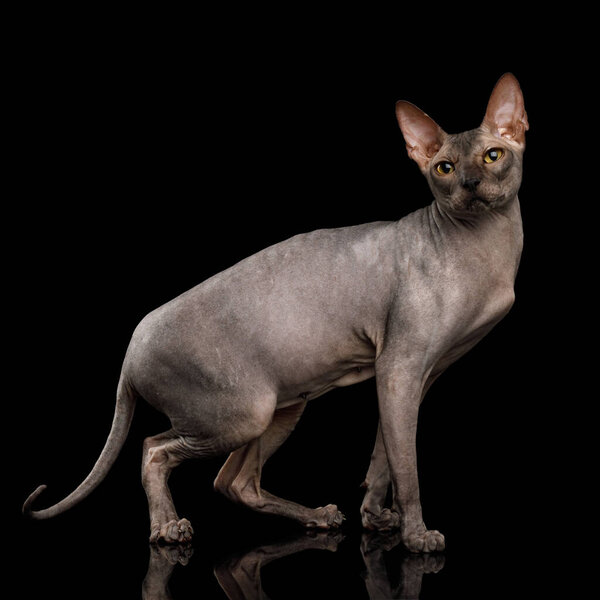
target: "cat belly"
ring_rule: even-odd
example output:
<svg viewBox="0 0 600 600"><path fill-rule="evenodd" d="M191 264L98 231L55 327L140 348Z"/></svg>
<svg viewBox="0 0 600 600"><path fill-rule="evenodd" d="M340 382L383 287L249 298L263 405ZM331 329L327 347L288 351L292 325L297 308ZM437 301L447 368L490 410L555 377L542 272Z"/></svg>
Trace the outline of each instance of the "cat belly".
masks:
<svg viewBox="0 0 600 600"><path fill-rule="evenodd" d="M283 408L297 403L314 399L322 395L335 388L344 387L358 383L367 380L375 375L375 370L374 363L366 363L361 361L360 363L331 372L323 376L307 382L300 386L295 386L291 389L281 390L277 404L277 408Z"/></svg>

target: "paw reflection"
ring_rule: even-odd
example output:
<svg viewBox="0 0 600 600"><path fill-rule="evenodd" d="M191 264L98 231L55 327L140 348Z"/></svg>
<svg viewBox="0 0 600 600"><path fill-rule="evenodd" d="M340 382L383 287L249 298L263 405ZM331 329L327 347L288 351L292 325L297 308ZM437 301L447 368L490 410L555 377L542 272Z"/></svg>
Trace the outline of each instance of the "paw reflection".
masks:
<svg viewBox="0 0 600 600"><path fill-rule="evenodd" d="M363 575L364 585L369 598L373 600L382 598L397 599L419 599L423 575L440 571L444 565L444 556L440 554L417 555L408 553L403 549L398 531L392 532L365 532L360 539L360 550L365 568ZM293 538L255 547L247 552L233 553L214 567L214 575L228 600L268 600L262 588L261 575L262 567L281 558L307 550L319 550L335 552L345 536L338 531L328 532L300 533ZM143 600L167 600L172 598L167 585L177 564L186 565L192 556L191 545L169 546L151 545L148 571L143 584Z"/></svg>
<svg viewBox="0 0 600 600"><path fill-rule="evenodd" d="M150 556L148 570L142 586L142 596L143 600L167 600L172 598L168 588L168 583L174 569L177 564L187 565L193 553L193 550L190 544L172 545L168 546L153 544L150 545Z"/></svg>
<svg viewBox="0 0 600 600"><path fill-rule="evenodd" d="M436 573L443 568L445 559L443 554L412 554L403 550L397 562L390 564L385 555L389 551L401 545L401 536L399 532L374 532L364 533L361 540L361 552L366 569L364 579L369 598L410 599L419 600L423 575L429 573Z"/></svg>

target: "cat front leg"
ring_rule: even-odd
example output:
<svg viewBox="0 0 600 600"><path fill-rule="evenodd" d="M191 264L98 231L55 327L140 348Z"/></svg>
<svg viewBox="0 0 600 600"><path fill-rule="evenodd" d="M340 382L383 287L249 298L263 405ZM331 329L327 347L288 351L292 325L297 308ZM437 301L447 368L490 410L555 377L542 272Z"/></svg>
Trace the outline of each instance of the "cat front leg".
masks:
<svg viewBox="0 0 600 600"><path fill-rule="evenodd" d="M379 404L381 433L388 461L394 496L394 504L399 511L400 529L403 543L410 552L427 552L440 551L445 548L445 538L438 530L428 530L423 521L418 481L416 447L416 438L419 407L427 375L422 372L423 357L395 352L389 347L378 357L376 365L376 375Z"/></svg>
<svg viewBox="0 0 600 600"><path fill-rule="evenodd" d="M379 423L374 447L369 467L363 486L366 490L360 511L362 524L366 530L389 531L400 526L399 513L394 509L385 507L390 480L387 455L385 450L381 428Z"/></svg>

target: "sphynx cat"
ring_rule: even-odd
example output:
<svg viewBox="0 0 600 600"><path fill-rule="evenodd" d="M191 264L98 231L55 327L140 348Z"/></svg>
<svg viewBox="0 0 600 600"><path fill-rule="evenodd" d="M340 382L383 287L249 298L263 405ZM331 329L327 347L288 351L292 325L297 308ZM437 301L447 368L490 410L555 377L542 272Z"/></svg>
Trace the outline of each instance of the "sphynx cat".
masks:
<svg viewBox="0 0 600 600"><path fill-rule="evenodd" d="M416 431L419 406L430 385L447 367L476 344L508 312L514 301L514 283L520 258L523 237L518 196L528 120L517 78L508 72L495 85L479 128L457 134L447 134L423 111L403 100L396 104L397 118L410 155L427 179L434 198L432 203L395 222L377 222L350 227L312 231L273 245L209 279L148 314L135 329L125 357L118 386L114 421L103 451L87 478L67 497L49 508L34 511L31 506L46 486L37 487L24 504L23 513L37 520L59 515L90 493L107 474L126 439L137 399L142 398L169 417L172 429L144 441L142 481L149 502L151 542L187 543L194 532L188 519L178 517L167 483L170 472L185 459L231 453L214 482L215 488L231 499L257 511L289 517L309 528L338 528L344 518L335 505L311 509L269 494L259 486L262 467L295 427L307 403L333 389L376 377L380 422L375 447L365 483L366 495L360 511L366 529L399 529L404 545L413 552L441 551L446 546L442 533L427 529L422 518L416 462ZM390 481L393 489L393 507L383 508Z"/></svg>

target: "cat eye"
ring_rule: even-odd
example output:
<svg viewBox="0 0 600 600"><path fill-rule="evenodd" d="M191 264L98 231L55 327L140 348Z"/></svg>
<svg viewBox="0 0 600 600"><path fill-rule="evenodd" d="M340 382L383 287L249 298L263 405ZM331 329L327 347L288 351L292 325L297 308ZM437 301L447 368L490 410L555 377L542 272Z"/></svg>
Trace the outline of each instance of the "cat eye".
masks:
<svg viewBox="0 0 600 600"><path fill-rule="evenodd" d="M502 149L498 148L492 148L485 153L484 158L484 162L489 164L498 160L502 157L504 153Z"/></svg>
<svg viewBox="0 0 600 600"><path fill-rule="evenodd" d="M446 175L452 173L455 169L454 164L448 161L443 161L439 163L438 163L435 168L438 173L442 175Z"/></svg>

